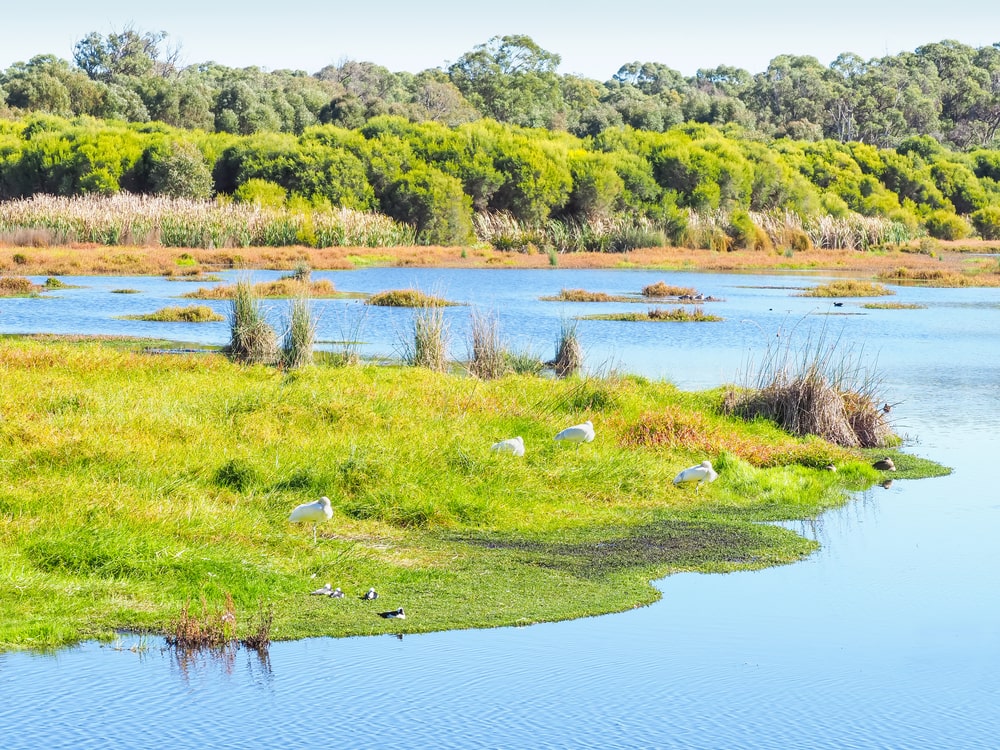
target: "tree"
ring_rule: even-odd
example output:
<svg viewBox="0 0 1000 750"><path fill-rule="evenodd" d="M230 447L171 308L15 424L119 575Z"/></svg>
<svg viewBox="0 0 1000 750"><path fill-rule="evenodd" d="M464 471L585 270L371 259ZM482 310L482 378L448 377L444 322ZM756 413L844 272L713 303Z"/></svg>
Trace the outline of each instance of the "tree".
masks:
<svg viewBox="0 0 1000 750"><path fill-rule="evenodd" d="M161 61L160 45L167 36L166 32L141 32L129 26L119 32L112 31L105 38L96 32L91 32L74 46L74 62L92 79L108 82L121 77L141 77L154 73L162 74L172 71L178 52L174 51Z"/></svg>
<svg viewBox="0 0 1000 750"><path fill-rule="evenodd" d="M546 127L552 122L562 107L557 70L561 57L540 48L529 36L515 35L492 38L461 57L447 69L452 82L472 105L486 116L500 121L531 127Z"/></svg>

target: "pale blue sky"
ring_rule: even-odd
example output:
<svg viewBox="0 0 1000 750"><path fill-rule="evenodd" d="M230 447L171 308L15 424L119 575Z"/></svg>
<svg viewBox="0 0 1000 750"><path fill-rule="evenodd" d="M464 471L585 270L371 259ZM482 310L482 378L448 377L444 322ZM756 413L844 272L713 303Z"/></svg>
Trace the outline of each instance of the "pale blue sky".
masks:
<svg viewBox="0 0 1000 750"><path fill-rule="evenodd" d="M790 0L679 2L668 0L602 0L516 0L484 5L443 0L295 0L291 2L164 0L154 3L119 0L38 0L3 9L0 25L0 68L45 52L70 60L74 43L92 30L104 34L131 24L139 30L167 31L169 42L180 46L182 64L215 61L232 67L293 68L313 72L344 59L369 60L399 72L444 67L494 35L526 34L542 47L563 57L558 71L607 81L622 64L636 60L660 62L691 76L697 69L729 64L760 73L778 53L811 54L827 65L841 52L852 51L866 59L913 49L922 44L951 38L978 48L1000 42L1000 3L971 0L892 2L836 0L816 9Z"/></svg>

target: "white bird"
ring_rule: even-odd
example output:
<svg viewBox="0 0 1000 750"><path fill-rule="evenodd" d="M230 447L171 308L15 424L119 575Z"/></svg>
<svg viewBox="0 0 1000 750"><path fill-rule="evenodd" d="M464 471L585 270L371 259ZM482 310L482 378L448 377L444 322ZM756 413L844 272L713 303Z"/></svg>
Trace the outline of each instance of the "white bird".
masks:
<svg viewBox="0 0 1000 750"><path fill-rule="evenodd" d="M555 435L554 439L558 441L565 441L578 444L593 441L595 433L592 421L588 420L586 422L569 427L564 429Z"/></svg>
<svg viewBox="0 0 1000 750"><path fill-rule="evenodd" d="M375 590L373 586L368 591L360 597L363 600L374 600L378 598L378 594Z"/></svg>
<svg viewBox="0 0 1000 750"><path fill-rule="evenodd" d="M519 436L506 439L493 444L490 448L494 451L502 453L508 453L517 456L523 456L525 452L523 439Z"/></svg>
<svg viewBox="0 0 1000 750"><path fill-rule="evenodd" d="M328 582L322 587L309 593L312 595L331 596L334 594L331 583Z"/></svg>
<svg viewBox="0 0 1000 750"><path fill-rule="evenodd" d="M332 509L329 497L323 496L320 500L309 503L302 504L294 508L289 517L289 522L310 522L313 524L314 536L314 545L316 542L316 524L332 518Z"/></svg>
<svg viewBox="0 0 1000 750"><path fill-rule="evenodd" d="M406 616L402 607L401 607L396 610L378 613L380 617L386 618L405 619Z"/></svg>
<svg viewBox="0 0 1000 750"><path fill-rule="evenodd" d="M701 483L714 481L718 476L717 472L714 470L710 461L707 460L696 466L690 467L680 472L673 480L673 484L677 485L696 482L696 491L700 490Z"/></svg>

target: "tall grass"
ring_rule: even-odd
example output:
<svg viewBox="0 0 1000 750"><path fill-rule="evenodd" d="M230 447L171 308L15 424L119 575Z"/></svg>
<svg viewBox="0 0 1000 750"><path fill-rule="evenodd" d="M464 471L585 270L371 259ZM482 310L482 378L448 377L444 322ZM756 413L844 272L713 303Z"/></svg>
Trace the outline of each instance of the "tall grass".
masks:
<svg viewBox="0 0 1000 750"><path fill-rule="evenodd" d="M416 244L415 230L379 214L340 209L302 211L283 208L262 208L251 203L219 202L144 196L119 193L111 196L60 197L41 195L19 200L0 202L0 236L8 241L34 245L85 242L106 245L122 245L217 248L232 247L304 245L314 247L352 246L375 247Z"/></svg>
<svg viewBox="0 0 1000 750"><path fill-rule="evenodd" d="M562 321L560 334L556 347L556 353L552 365L557 376L564 377L571 375L581 369L583 364L583 352L577 332L577 325L575 321Z"/></svg>
<svg viewBox="0 0 1000 750"><path fill-rule="evenodd" d="M411 366L422 367L441 372L448 368L448 348L450 332L441 307L428 306L415 309L413 316L413 341L404 343L404 358Z"/></svg>
<svg viewBox="0 0 1000 750"><path fill-rule="evenodd" d="M499 318L495 313L484 313L473 309L471 318L469 349L470 353L468 365L469 373L482 380L489 380L502 377L511 369L508 355L500 335Z"/></svg>
<svg viewBox="0 0 1000 750"><path fill-rule="evenodd" d="M864 362L863 350L843 346L838 339L829 342L825 329L814 338L810 336L800 345L793 347L793 335L768 344L760 364L747 368L742 386L728 390L725 401L726 411L750 419L763 418L771 420L794 435L816 435L838 445L849 447L883 447L897 442L881 406L882 377L875 365Z"/></svg>
<svg viewBox="0 0 1000 750"><path fill-rule="evenodd" d="M278 360L277 336L274 330L265 320L260 301L251 282L245 278L236 284L231 301L229 317L231 333L229 351L230 355L235 361L247 364L272 364Z"/></svg>
<svg viewBox="0 0 1000 750"><path fill-rule="evenodd" d="M313 317L310 299L305 296L299 296L290 300L285 332L282 345L282 359L284 366L288 369L295 369L312 364L316 329L316 323Z"/></svg>

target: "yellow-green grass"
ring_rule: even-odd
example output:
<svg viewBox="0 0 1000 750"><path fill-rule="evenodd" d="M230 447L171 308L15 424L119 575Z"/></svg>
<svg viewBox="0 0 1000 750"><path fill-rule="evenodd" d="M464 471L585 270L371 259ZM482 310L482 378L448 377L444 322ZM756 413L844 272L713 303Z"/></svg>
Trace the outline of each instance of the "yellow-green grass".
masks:
<svg viewBox="0 0 1000 750"><path fill-rule="evenodd" d="M870 297L891 295L895 293L881 284L853 279L838 280L806 290L801 296L830 298L853 297Z"/></svg>
<svg viewBox="0 0 1000 750"><path fill-rule="evenodd" d="M428 294L416 289L399 289L380 292L372 295L366 300L366 304L377 306L402 307L433 307L452 306L456 304L440 297Z"/></svg>
<svg viewBox="0 0 1000 750"><path fill-rule="evenodd" d="M150 314L121 316L122 319L158 322L194 322L192 323L223 321L225 317L217 313L210 307L206 305L190 305L185 307L171 306L160 309Z"/></svg>
<svg viewBox="0 0 1000 750"><path fill-rule="evenodd" d="M696 289L689 287L684 287L669 285L662 281L658 281L643 288L641 293L645 297L667 297L680 296L684 295L693 297L698 294Z"/></svg>
<svg viewBox="0 0 1000 750"><path fill-rule="evenodd" d="M689 310L682 308L667 309L656 307L640 313L617 313L583 316L583 319L640 322L715 322L724 321L722 317L704 313L700 307Z"/></svg>
<svg viewBox="0 0 1000 750"><path fill-rule="evenodd" d="M861 305L862 308L867 309L893 309L897 310L902 309L926 309L926 305L914 303L908 303L895 302L891 303L866 303Z"/></svg>
<svg viewBox="0 0 1000 750"><path fill-rule="evenodd" d="M727 571L793 562L814 550L815 543L763 521L814 516L882 478L866 457L815 439L794 439L765 422L746 423L720 415L722 392L688 393L637 377L591 380L510 376L490 381L403 367L314 367L287 373L263 366L237 366L219 354L146 356L118 340L111 342L0 337L0 444L0 650L51 648L89 638L111 639L118 628L166 633L188 603L217 610L232 595L241 636L261 607L274 608L273 638L406 632L535 623L624 610L659 598L649 581L680 570ZM317 545L309 528L288 523L289 510L322 494L333 500L334 517L320 526ZM697 492L672 486L676 471L707 458L716 463L720 479ZM591 418L597 439L577 448L552 441L559 428ZM891 450L900 478L934 474L940 466ZM492 442L521 434L528 450L523 458L493 453ZM349 594L343 601L307 594L328 580ZM374 611L405 606L406 621L383 621ZM371 585L381 593L376 605L356 598ZM814 468L833 461L839 472Z"/></svg>
<svg viewBox="0 0 1000 750"><path fill-rule="evenodd" d="M879 279L893 283L948 288L979 287L987 287L1000 286L1000 276L996 263L992 263L988 269L980 267L970 271L957 271L945 269L916 269L903 266L890 270L883 271L878 274Z"/></svg>
<svg viewBox="0 0 1000 750"><path fill-rule="evenodd" d="M305 296L319 298L331 298L341 296L336 290L332 282L325 279L311 282L307 284L291 278L283 278L278 280L253 284L253 293L258 298L291 298ZM182 295L186 298L218 300L233 299L236 293L236 284L202 288Z"/></svg>
<svg viewBox="0 0 1000 750"><path fill-rule="evenodd" d="M593 302L629 302L640 301L635 298L621 295L612 295L602 292L598 292L581 289L569 289L563 288L558 295L544 296L539 299L543 301Z"/></svg>

